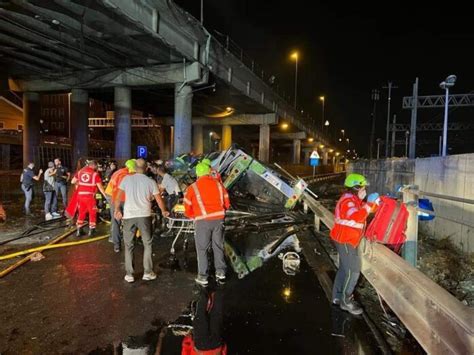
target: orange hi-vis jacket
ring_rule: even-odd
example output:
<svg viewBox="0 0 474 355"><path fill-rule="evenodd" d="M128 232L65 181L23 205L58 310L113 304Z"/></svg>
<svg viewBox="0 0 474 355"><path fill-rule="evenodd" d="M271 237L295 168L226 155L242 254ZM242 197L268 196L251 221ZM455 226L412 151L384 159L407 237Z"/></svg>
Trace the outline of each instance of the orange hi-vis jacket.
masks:
<svg viewBox="0 0 474 355"><path fill-rule="evenodd" d="M185 211L185 215L189 218L196 220L222 220L225 216L225 210L230 207L230 202L228 194L224 186L218 180L211 176L207 175L199 178L196 182L189 186L185 194L184 201Z"/></svg>
<svg viewBox="0 0 474 355"><path fill-rule="evenodd" d="M131 175L127 167L118 170L113 174L108 184L107 185L105 192L106 194L112 197L112 201L114 204L118 192L119 186L121 182L125 176ZM124 202L125 200L125 193L123 193L119 202Z"/></svg>
<svg viewBox="0 0 474 355"><path fill-rule="evenodd" d="M346 243L351 244L355 249L358 246L365 230L366 220L372 209L371 204L365 203L357 197L359 196L349 193L344 193L339 200L336 206L335 213L335 220L334 227L330 230L330 235L333 240L339 243Z"/></svg>

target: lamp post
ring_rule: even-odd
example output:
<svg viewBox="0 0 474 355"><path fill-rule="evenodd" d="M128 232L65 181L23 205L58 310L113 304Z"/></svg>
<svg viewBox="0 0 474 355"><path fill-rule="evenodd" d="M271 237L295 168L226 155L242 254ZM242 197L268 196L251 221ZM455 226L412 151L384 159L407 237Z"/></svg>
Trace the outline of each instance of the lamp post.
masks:
<svg viewBox="0 0 474 355"><path fill-rule="evenodd" d="M457 78L456 75L451 75L446 78L446 80L440 83L440 88L445 90L446 95L445 98L445 104L444 121L443 130L442 151L442 156L445 157L447 153L447 134L448 118L449 96L449 88L454 86Z"/></svg>
<svg viewBox="0 0 474 355"><path fill-rule="evenodd" d="M322 114L321 125L321 129L323 132L325 122L324 118L325 112L325 98L324 96L320 96L319 99L321 101L322 105Z"/></svg>
<svg viewBox="0 0 474 355"><path fill-rule="evenodd" d="M293 52L291 55L291 59L294 59L295 61L295 81L294 100L294 107L296 110L297 104L297 89L298 71L298 60L299 56L298 52Z"/></svg>

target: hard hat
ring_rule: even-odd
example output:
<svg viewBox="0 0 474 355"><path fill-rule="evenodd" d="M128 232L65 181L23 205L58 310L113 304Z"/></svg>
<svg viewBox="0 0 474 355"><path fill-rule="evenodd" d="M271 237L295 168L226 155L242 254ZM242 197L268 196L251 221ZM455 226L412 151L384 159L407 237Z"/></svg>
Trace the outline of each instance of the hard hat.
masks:
<svg viewBox="0 0 474 355"><path fill-rule="evenodd" d="M207 175L209 175L210 171L211 171L210 166L201 162L202 163L197 164L196 167L196 176L199 177Z"/></svg>
<svg viewBox="0 0 474 355"><path fill-rule="evenodd" d="M209 166L212 166L211 160L207 158L205 158L200 162Z"/></svg>
<svg viewBox="0 0 474 355"><path fill-rule="evenodd" d="M350 173L346 178L344 184L345 186L350 188L367 186L369 185L365 177L362 175L355 173Z"/></svg>
<svg viewBox="0 0 474 355"><path fill-rule="evenodd" d="M130 159L126 161L125 166L129 171L131 173L135 172L135 159Z"/></svg>

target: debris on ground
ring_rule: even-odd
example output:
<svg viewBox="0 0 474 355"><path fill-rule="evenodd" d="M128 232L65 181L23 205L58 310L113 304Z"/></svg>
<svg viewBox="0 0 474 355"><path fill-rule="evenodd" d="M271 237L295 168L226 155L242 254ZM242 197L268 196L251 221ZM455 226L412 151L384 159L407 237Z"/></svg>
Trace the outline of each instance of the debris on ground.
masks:
<svg viewBox="0 0 474 355"><path fill-rule="evenodd" d="M474 256L464 253L455 246L449 238L439 239L435 239L425 235L420 234L418 254L419 253L418 267L422 272L439 285L455 296L459 300L470 307L474 307Z"/></svg>

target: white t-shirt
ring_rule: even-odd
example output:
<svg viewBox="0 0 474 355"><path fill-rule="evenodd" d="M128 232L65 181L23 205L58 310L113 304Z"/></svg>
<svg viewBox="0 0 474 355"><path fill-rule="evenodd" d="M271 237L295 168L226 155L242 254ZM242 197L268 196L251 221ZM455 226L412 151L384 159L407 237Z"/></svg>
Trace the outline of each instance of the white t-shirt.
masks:
<svg viewBox="0 0 474 355"><path fill-rule="evenodd" d="M165 174L162 180L161 185L166 191L169 195L175 194L179 194L180 190L178 183L175 178L174 178L169 174Z"/></svg>
<svg viewBox="0 0 474 355"><path fill-rule="evenodd" d="M124 191L126 196L124 207L123 219L128 219L142 217L147 217L151 216L151 202L154 197L152 196L159 194L158 188L156 182L145 175L140 173L135 173L137 174L125 176L119 185L119 189Z"/></svg>

